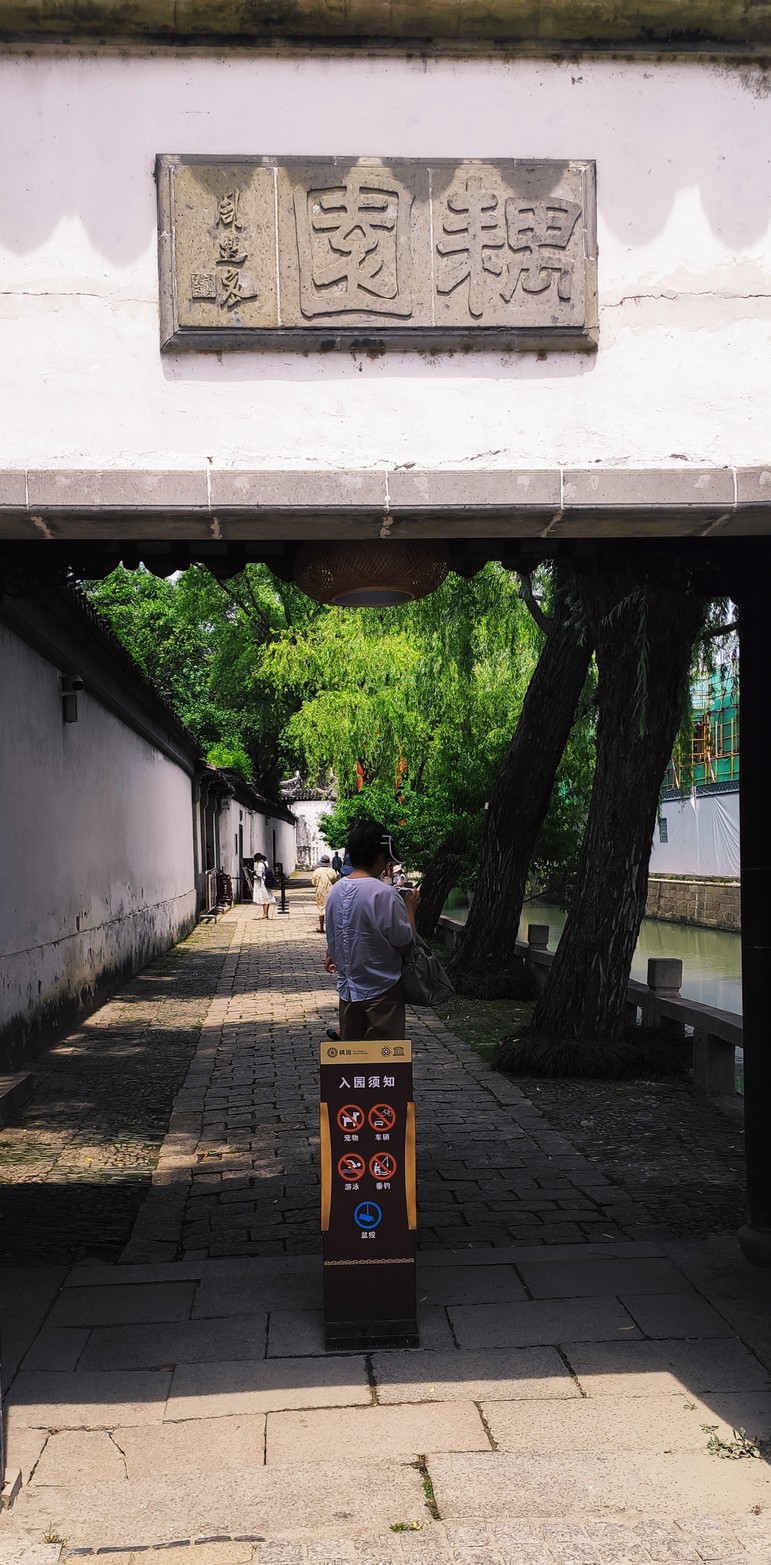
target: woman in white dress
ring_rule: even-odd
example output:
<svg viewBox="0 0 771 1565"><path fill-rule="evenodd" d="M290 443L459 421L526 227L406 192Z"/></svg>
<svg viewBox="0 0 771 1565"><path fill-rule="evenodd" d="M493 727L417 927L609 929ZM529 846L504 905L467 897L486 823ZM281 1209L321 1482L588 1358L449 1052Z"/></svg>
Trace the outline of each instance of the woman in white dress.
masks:
<svg viewBox="0 0 771 1565"><path fill-rule="evenodd" d="M271 908L275 906L275 898L264 882L268 866L265 856L261 854L256 854L254 861L253 903L262 907L262 916L267 919L270 915Z"/></svg>

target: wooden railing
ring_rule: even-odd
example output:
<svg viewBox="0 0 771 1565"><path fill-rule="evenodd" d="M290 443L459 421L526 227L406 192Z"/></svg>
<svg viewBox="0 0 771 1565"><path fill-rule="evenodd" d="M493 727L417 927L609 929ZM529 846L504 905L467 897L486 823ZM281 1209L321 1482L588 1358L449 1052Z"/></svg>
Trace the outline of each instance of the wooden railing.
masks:
<svg viewBox="0 0 771 1565"><path fill-rule="evenodd" d="M648 960L647 983L630 979L626 997L626 1012L630 1022L642 1021L643 1025L660 1027L671 1037L672 1049L686 1069L691 1070L694 1088L701 1094L711 1097L733 1097L736 1092L736 1049L743 1046L742 1016L683 998L680 993L682 984L682 960L675 958L653 958ZM527 941L516 940L512 952L513 968L521 967L522 974L536 995L544 990L547 973L556 953L548 950L549 926L545 924L529 924ZM447 914L439 920L439 931L451 950L464 926Z"/></svg>

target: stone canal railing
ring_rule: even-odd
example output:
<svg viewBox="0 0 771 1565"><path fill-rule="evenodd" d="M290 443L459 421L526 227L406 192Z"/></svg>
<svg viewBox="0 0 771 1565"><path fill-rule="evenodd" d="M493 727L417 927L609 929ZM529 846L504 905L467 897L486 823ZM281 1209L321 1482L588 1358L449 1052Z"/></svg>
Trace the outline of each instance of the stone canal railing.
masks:
<svg viewBox="0 0 771 1565"><path fill-rule="evenodd" d="M673 1050L692 1073L694 1089L709 1097L734 1097L736 1090L736 1049L743 1044L742 1019L739 1015L685 999L681 996L682 960L674 958L657 958L648 960L647 983L630 980L627 991L626 1007L630 1021L642 1021L643 1025L662 1027L671 1037ZM528 924L528 941L516 940L514 950L514 967L519 966L536 995L542 991L555 953L548 950L549 924ZM439 931L449 949L453 948L464 925L447 914L439 921Z"/></svg>

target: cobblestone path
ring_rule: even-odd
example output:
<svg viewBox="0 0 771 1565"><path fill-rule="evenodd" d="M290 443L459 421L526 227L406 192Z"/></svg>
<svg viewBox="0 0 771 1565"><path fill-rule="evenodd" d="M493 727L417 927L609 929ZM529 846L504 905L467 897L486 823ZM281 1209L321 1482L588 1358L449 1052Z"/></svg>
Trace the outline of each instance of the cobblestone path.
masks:
<svg viewBox="0 0 771 1565"><path fill-rule="evenodd" d="M292 893L288 917L262 921L250 907L235 908L218 927L231 943L184 1090L179 1095L152 1187L123 1260L195 1259L311 1252L319 1246L317 1170L318 1044L337 1015L334 982L323 970L324 939L317 933L315 907L304 892ZM553 1129L514 1084L497 1075L428 1009L410 1014L407 1028L415 1046L419 1137L420 1242L425 1249L653 1237L651 1220Z"/></svg>
<svg viewBox="0 0 771 1565"><path fill-rule="evenodd" d="M186 1075L232 934L220 925L198 927L188 939L159 959L34 1064L34 1096L18 1124L0 1129L0 1263L65 1263L91 1256L116 1261L127 1240L148 1187L167 1128L174 1097Z"/></svg>
<svg viewBox="0 0 771 1565"><path fill-rule="evenodd" d="M528 1096L577 1150L592 1155L613 1182L622 1185L631 1201L642 1202L661 1231L688 1240L736 1232L746 1219L744 1144L741 1098L727 1110L696 1095L685 1078L646 1081L523 1080L519 1084Z"/></svg>
<svg viewBox="0 0 771 1565"><path fill-rule="evenodd" d="M290 890L289 915L262 922L247 904L213 925L200 926L183 944L156 962L35 1064L35 1094L20 1123L0 1131L0 1263L65 1262L86 1258L139 1260L311 1253L319 1246L317 1171L318 1043L336 1017L334 982L323 970L323 946L311 897L300 888ZM411 1012L408 1029L416 1047L416 1091L419 1113L420 1241L423 1248L461 1248L689 1236L735 1230L743 1216L741 1130L679 1084L527 1082L522 1089L494 1072L430 1010Z"/></svg>

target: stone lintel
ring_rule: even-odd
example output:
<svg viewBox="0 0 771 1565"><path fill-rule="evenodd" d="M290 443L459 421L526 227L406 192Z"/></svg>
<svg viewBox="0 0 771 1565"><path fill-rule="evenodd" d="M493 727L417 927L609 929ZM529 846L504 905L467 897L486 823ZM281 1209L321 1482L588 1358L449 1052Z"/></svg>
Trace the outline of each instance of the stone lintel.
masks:
<svg viewBox="0 0 771 1565"><path fill-rule="evenodd" d="M299 46L421 48L468 53L497 51L543 54L557 53L565 49L633 54L662 52L703 53L762 50L771 44L771 4L763 0L639 0L634 5L613 0L441 0L350 0L343 6L330 6L323 0L294 0L293 4L276 5L274 0L253 0L247 8L237 0L97 0L85 7L77 0L60 0L48 7L37 0L0 0L0 36L9 39L96 40L143 38L158 43L234 43L252 46L286 44Z"/></svg>
<svg viewBox="0 0 771 1565"><path fill-rule="evenodd" d="M561 469L423 470L415 467L341 470L29 470L0 471L0 540L89 539L220 540L395 537L456 538L616 538L759 536L771 534L771 471L764 469L683 467Z"/></svg>

